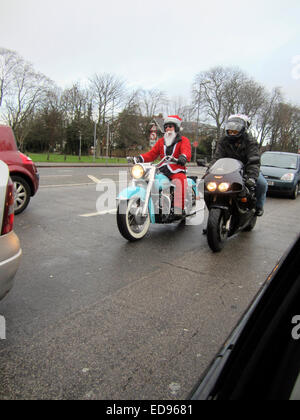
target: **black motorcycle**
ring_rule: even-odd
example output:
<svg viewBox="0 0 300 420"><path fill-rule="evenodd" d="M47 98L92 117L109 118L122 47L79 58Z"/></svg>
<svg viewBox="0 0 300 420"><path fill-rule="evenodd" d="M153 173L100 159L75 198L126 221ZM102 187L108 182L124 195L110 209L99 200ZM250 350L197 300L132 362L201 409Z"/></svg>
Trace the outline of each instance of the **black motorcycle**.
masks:
<svg viewBox="0 0 300 420"><path fill-rule="evenodd" d="M217 252L221 251L225 244L227 239L240 231L251 231L255 226L257 220L256 211L256 197L255 188L250 188L246 186L246 181L244 177L245 167L239 160L228 158L224 158L217 161L208 171L204 178L205 189L204 194L205 202L209 211L208 223L206 232L208 243L213 252ZM252 160L249 164L256 163Z"/></svg>

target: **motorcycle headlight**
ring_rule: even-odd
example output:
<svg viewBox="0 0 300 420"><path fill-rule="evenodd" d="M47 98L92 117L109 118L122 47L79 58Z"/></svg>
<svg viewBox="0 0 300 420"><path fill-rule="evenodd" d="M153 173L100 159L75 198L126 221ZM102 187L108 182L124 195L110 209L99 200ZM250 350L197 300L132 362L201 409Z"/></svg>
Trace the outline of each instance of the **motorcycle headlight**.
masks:
<svg viewBox="0 0 300 420"><path fill-rule="evenodd" d="M281 180L286 181L293 181L295 176L293 173L286 173L288 174L284 174L281 178Z"/></svg>
<svg viewBox="0 0 300 420"><path fill-rule="evenodd" d="M227 192L229 190L230 186L230 184L228 183L221 183L218 188L220 192Z"/></svg>
<svg viewBox="0 0 300 420"><path fill-rule="evenodd" d="M209 182L207 185L207 189L209 192L213 192L216 191L217 187L217 184L214 182Z"/></svg>
<svg viewBox="0 0 300 420"><path fill-rule="evenodd" d="M136 179L140 179L144 176L145 172L145 171L142 165L137 164L132 167L131 172L132 177Z"/></svg>

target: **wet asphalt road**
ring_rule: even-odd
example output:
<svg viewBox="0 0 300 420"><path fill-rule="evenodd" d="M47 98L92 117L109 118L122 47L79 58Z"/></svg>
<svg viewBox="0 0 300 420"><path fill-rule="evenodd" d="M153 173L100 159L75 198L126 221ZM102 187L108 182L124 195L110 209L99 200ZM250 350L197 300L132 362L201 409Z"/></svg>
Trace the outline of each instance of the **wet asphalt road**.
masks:
<svg viewBox="0 0 300 420"><path fill-rule="evenodd" d="M267 200L265 216L259 220L254 232L241 234L229 240L221 254L214 254L209 250L201 225L191 226L172 225L152 226L146 238L138 243L128 243L119 235L114 214L95 215L97 201L100 195L95 183L88 175L101 180L107 178L120 182L118 168L71 168L40 168L41 188L25 213L16 217L15 228L23 247L23 260L12 291L0 304L0 314L6 318L7 327L6 340L0 340L0 399L155 399L185 399L190 391L258 291L270 272L297 235L300 223L300 201L271 197ZM195 174L202 169L195 167L190 172Z"/></svg>

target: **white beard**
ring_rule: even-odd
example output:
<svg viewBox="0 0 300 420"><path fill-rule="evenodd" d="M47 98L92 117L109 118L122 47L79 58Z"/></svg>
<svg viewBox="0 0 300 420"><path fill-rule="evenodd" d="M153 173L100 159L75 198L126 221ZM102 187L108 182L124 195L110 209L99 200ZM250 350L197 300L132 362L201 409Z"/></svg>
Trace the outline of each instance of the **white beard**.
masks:
<svg viewBox="0 0 300 420"><path fill-rule="evenodd" d="M174 142L177 135L178 134L174 131L172 132L166 132L164 136L164 141L167 147L171 146Z"/></svg>

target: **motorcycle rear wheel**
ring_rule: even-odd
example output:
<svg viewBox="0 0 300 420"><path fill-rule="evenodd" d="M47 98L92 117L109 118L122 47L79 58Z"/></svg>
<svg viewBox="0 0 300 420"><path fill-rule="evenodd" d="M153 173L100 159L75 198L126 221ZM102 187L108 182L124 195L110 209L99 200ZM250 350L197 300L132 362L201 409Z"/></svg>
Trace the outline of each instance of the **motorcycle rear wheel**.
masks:
<svg viewBox="0 0 300 420"><path fill-rule="evenodd" d="M222 210L217 208L210 209L207 227L207 238L209 246L213 252L220 252L223 248L226 242L228 235L228 231L226 228L226 222Z"/></svg>
<svg viewBox="0 0 300 420"><path fill-rule="evenodd" d="M138 224L134 215L138 208L141 208L141 200L138 198L134 198L127 201L127 203L120 203L117 210L117 223L119 231L124 238L132 242L140 240L146 235L149 229L150 223L149 212L143 223ZM122 211L120 210L122 205Z"/></svg>

